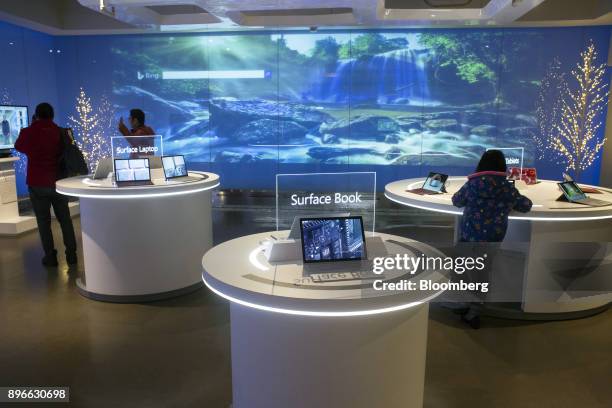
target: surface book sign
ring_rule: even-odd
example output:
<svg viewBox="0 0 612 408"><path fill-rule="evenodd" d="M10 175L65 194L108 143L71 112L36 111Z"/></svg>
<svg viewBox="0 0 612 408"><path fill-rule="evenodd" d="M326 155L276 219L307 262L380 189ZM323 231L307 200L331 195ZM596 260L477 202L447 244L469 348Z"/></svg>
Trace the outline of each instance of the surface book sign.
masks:
<svg viewBox="0 0 612 408"><path fill-rule="evenodd" d="M348 194L344 193L339 193L317 194L313 193L307 194L292 194L290 198L290 206L309 206L339 204L353 204L362 202L362 194L358 192Z"/></svg>
<svg viewBox="0 0 612 408"><path fill-rule="evenodd" d="M339 213L355 216L362 216L365 230L373 230L374 224L376 199L376 172L337 172L329 173L276 174L276 208L277 230L290 228L294 223L296 219L312 217L318 218L335 215Z"/></svg>

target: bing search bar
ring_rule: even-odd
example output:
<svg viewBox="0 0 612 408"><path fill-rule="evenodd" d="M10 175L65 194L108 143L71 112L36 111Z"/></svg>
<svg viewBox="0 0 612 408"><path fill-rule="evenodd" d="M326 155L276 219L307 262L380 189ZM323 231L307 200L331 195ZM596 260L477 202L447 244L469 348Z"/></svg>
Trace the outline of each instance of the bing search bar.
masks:
<svg viewBox="0 0 612 408"><path fill-rule="evenodd" d="M182 80L205 79L265 79L265 70L213 70L211 71L166 71L162 72L162 79L167 80Z"/></svg>

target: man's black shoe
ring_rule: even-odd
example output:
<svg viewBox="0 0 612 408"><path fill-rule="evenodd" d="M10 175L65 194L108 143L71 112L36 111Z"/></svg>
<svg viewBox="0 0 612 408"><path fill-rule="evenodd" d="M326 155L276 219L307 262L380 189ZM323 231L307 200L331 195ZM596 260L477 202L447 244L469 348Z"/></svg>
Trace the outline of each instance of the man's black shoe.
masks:
<svg viewBox="0 0 612 408"><path fill-rule="evenodd" d="M42 259L42 264L47 267L57 267L58 265L57 255L57 251L54 250L53 252L45 255Z"/></svg>

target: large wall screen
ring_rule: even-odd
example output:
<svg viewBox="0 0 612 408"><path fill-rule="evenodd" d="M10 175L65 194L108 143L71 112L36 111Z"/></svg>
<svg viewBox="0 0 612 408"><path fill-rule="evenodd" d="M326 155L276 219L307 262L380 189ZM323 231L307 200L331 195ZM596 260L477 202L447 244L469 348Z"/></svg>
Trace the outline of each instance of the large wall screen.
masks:
<svg viewBox="0 0 612 408"><path fill-rule="evenodd" d="M273 188L275 173L323 171L375 170L380 174L380 189L388 180L427 175L430 170L455 175L471 173L484 149L495 147L524 147L524 167L537 167L540 176L558 179L565 167L557 158L546 154L546 146L538 144L552 106L556 103L555 96L541 97L560 76L572 87L571 73L591 41L597 47L599 63L606 62L610 31L608 27L552 29L475 29L404 31L380 31L232 33L61 38L74 64L67 63L59 78L69 82L73 94L82 86L93 95L108 94L115 111L113 120L126 115L131 107L141 107L147 114L147 123L164 137L164 154L184 154L191 168L212 170L222 175L225 187L254 188ZM597 182L599 168L598 163L582 174L585 181ZM68 112L75 98L63 96Z"/></svg>

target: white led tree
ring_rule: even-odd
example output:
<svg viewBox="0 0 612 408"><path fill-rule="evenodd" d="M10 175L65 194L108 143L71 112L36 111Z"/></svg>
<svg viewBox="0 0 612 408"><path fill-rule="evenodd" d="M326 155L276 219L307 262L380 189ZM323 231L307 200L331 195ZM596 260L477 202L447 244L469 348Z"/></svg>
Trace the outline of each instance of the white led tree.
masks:
<svg viewBox="0 0 612 408"><path fill-rule="evenodd" d="M555 153L561 164L565 165L566 171L571 171L575 179L579 180L581 173L590 167L598 156L606 141L605 136L600 136L598 131L602 125L601 115L607 106L609 93L608 86L605 80L606 63L597 64L597 52L592 41L586 49L582 52L580 61L571 73L571 79L574 83L564 83L559 105L552 107L558 109L552 129L552 133L548 139L548 147Z"/></svg>
<svg viewBox="0 0 612 408"><path fill-rule="evenodd" d="M110 142L109 137L114 113L112 105L108 99L103 94L97 109L94 108L92 101L83 88L80 88L79 94L76 98L76 104L75 108L77 115L69 117L69 124L73 129L77 137L77 141L90 168L94 169L100 159L110 155Z"/></svg>

